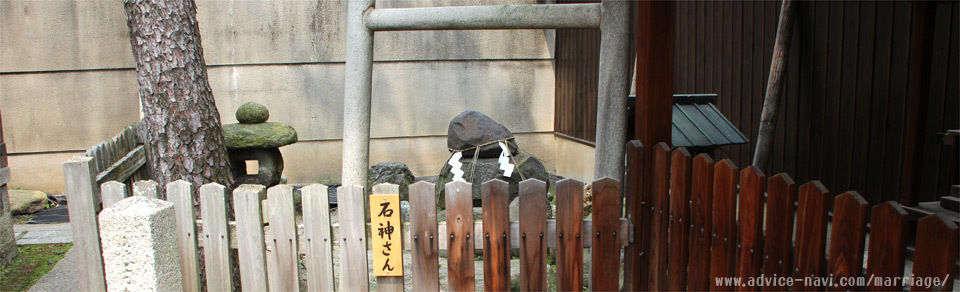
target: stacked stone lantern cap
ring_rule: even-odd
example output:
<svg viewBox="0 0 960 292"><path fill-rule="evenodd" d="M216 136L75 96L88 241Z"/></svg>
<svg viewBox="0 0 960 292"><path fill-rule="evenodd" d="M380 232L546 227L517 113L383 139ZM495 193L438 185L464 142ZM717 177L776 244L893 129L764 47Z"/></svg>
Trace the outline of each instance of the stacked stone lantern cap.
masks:
<svg viewBox="0 0 960 292"><path fill-rule="evenodd" d="M239 123L223 125L223 130L226 142L226 148L231 149L264 148L276 148L294 143L298 141L297 132L290 126L282 123L268 122L269 112L265 106L254 102L249 102L240 106L236 112L236 118Z"/></svg>

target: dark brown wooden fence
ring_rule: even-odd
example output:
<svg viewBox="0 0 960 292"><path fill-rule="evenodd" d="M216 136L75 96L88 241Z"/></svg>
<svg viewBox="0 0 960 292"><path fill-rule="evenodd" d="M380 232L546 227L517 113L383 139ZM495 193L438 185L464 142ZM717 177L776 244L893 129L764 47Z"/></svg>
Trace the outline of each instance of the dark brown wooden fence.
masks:
<svg viewBox="0 0 960 292"><path fill-rule="evenodd" d="M960 73L960 11L960 3L953 1L935 2L913 1L837 1L815 2L801 1L796 6L797 20L786 66L787 74L774 143L771 172L786 172L801 181L820 179L827 188L858 190L871 205L892 199L911 206L923 201L933 201L947 194L949 185L959 184L957 146L943 145L941 133L960 127ZM751 165L781 2L775 1L679 1L676 5L675 93L719 93L718 109L751 140L750 144L722 147L719 154L739 165ZM596 91L588 91L596 86L599 32L595 31L557 30L556 55L556 95L555 132L587 141L594 140Z"/></svg>
<svg viewBox="0 0 960 292"><path fill-rule="evenodd" d="M941 145L938 134L960 127L958 112L960 96L958 39L958 3L889 2L853 1L814 2L797 2L797 20L787 63L786 85L777 126L771 172L787 172L801 181L819 179L829 188L858 190L873 204L906 196L905 204L936 200L947 193L948 186L958 182L956 147ZM740 166L751 163L774 42L780 5L780 1L713 1L682 1L677 3L677 21L675 87L676 93L719 93L719 109L752 141L748 145L723 147L723 153Z"/></svg>
<svg viewBox="0 0 960 292"><path fill-rule="evenodd" d="M654 185L652 196L641 196L639 188L627 187L626 198L641 198L643 207L633 213L635 233L639 235L633 243L649 266L628 276L643 279L635 290L705 291L756 290L762 285L764 290L786 290L791 288L796 291L822 290L826 285L836 285L832 290L857 290L867 287L884 290L910 287L911 291L951 290L956 274L957 249L960 232L955 224L941 215L931 215L920 220L918 224L912 274L916 277L939 277L945 287L916 286L910 280L880 281L904 276L908 215L897 202L876 204L868 218L869 205L858 192L852 191L835 196L820 181L811 181L799 186L789 175L782 173L769 178L753 165L740 171L731 160L725 159L715 163L706 153L693 157L683 148L672 150L663 142L655 146ZM748 279L762 276L772 281L775 277L790 277L798 280L747 284ZM629 143L627 160L633 162L642 151L640 143ZM740 276L745 286L733 286L721 277ZM868 219L871 225L869 248L865 244ZM640 172L638 163L631 163L627 172ZM862 269L866 258L866 274ZM861 279L849 279L866 275Z"/></svg>

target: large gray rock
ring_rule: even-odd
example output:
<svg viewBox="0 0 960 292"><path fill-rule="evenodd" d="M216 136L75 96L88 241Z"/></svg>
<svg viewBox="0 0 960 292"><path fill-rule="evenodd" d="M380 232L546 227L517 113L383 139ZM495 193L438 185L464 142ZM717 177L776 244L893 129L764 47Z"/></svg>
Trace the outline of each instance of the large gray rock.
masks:
<svg viewBox="0 0 960 292"><path fill-rule="evenodd" d="M413 183L415 181L415 177L410 169L405 164L397 162L381 162L371 166L368 170L368 185L372 187L368 189L368 195L373 186L382 183L389 183L398 185L400 189L400 200L404 201L408 200L408 185Z"/></svg>
<svg viewBox="0 0 960 292"><path fill-rule="evenodd" d="M478 207L482 205L481 196L481 187L482 183L494 179L500 179L510 184L510 200L516 199L519 195L519 182L522 181L521 172L524 179L536 178L547 183L547 189L549 189L549 174L540 160L530 154L522 152L514 158L518 164L511 177L503 177L501 168L497 158L481 158L477 159L476 167L473 169L473 158L465 158L461 160L465 180L472 183L474 206ZM450 166L446 165L443 169L439 181L439 185L444 185L452 180L453 176L450 172ZM437 204L441 209L445 209L445 193L441 187L437 197ZM471 173L471 168L475 174Z"/></svg>
<svg viewBox="0 0 960 292"><path fill-rule="evenodd" d="M47 203L47 194L41 191L25 190L9 190L10 207L12 215L32 214L43 210Z"/></svg>
<svg viewBox="0 0 960 292"><path fill-rule="evenodd" d="M252 102L247 102L239 107L235 114L236 118L240 123L247 124L253 124L262 123L267 121L269 117L269 113L268 109L264 106L258 103Z"/></svg>
<svg viewBox="0 0 960 292"><path fill-rule="evenodd" d="M484 144L503 139L511 138L510 142L508 146L512 154L516 155L518 150L514 145L512 133L505 127L484 114L476 111L465 111L451 120L448 129L448 148L463 151L463 157L474 157L474 148ZM497 158L502 151L497 143L481 147L479 157L484 158Z"/></svg>
<svg viewBox="0 0 960 292"><path fill-rule="evenodd" d="M276 148L294 143L298 141L297 132L290 126L282 123L267 122L255 124L227 124L222 126L227 149L260 148Z"/></svg>

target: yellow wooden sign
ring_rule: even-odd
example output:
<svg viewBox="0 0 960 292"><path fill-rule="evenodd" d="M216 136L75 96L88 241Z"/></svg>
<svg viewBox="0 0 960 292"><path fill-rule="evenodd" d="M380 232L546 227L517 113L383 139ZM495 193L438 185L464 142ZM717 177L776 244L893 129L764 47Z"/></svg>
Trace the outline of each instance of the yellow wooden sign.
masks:
<svg viewBox="0 0 960 292"><path fill-rule="evenodd" d="M402 256L401 219L399 194L390 194L388 195L373 195L369 197L370 206L372 247L374 259L373 262L374 273L376 277L391 276L403 276Z"/></svg>

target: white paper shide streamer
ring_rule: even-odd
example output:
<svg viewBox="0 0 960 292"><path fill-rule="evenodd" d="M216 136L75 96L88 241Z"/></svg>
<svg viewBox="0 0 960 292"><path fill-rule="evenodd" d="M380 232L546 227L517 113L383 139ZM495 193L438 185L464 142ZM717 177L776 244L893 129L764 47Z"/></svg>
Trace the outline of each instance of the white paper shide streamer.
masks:
<svg viewBox="0 0 960 292"><path fill-rule="evenodd" d="M510 163L510 152L508 146L503 142L499 142L499 145L502 150L498 160L500 164L500 169L504 171L503 176L506 177L511 177L513 171L515 167L514 165Z"/></svg>
<svg viewBox="0 0 960 292"><path fill-rule="evenodd" d="M454 153L448 163L451 167L450 171L454 176L452 181L457 181L466 182L464 178L463 179L464 172L462 169L463 164L459 161L462 157L462 152L458 152L460 151Z"/></svg>

